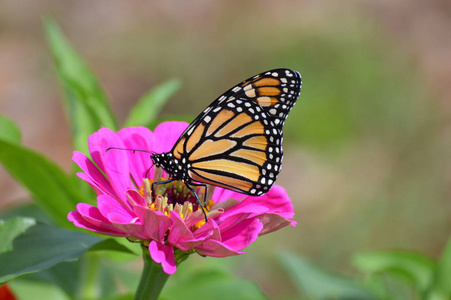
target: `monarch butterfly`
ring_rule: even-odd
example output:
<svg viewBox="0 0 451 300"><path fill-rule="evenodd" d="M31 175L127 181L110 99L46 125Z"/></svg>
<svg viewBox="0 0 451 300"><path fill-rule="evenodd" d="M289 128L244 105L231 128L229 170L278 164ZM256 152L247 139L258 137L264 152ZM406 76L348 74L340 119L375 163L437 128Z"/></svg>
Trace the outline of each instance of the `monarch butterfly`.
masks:
<svg viewBox="0 0 451 300"><path fill-rule="evenodd" d="M282 128L289 112L292 108L300 94L302 81L301 76L297 71L286 69L275 69L254 76L234 86L219 97L204 110L187 128L181 135L170 152L159 154L152 154L151 158L154 165L165 170L170 176L169 180L153 183L162 184L177 180L183 181L191 192L196 196L200 206L202 206L198 196L191 187L196 186L205 186L209 184L249 195L258 196L267 192L273 185L280 171L283 157L282 144L283 137Z"/></svg>

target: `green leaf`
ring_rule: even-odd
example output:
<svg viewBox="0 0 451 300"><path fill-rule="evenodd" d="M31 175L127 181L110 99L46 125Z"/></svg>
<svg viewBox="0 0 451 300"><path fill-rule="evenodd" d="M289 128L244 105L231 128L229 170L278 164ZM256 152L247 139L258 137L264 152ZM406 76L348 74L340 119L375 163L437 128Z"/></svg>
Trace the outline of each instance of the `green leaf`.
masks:
<svg viewBox="0 0 451 300"><path fill-rule="evenodd" d="M15 207L0 214L0 218L5 220L17 217L23 217L23 218L27 217L43 223L52 224L52 220L50 218L41 207L36 204L35 202L31 202L17 207Z"/></svg>
<svg viewBox="0 0 451 300"><path fill-rule="evenodd" d="M110 239L105 239L95 245L93 245L90 249L90 251L99 251L106 250L117 251L130 254L136 255L136 253L130 250L130 249L123 245L119 243L114 239L112 238L108 238Z"/></svg>
<svg viewBox="0 0 451 300"><path fill-rule="evenodd" d="M120 265L115 264L108 260L105 260L105 253L98 254L91 252L97 244L90 248L89 255L85 255L76 261L72 262L58 264L46 270L26 275L19 279L46 282L56 285L65 291L67 295L73 298L79 297L82 293L81 287L85 284L84 288L89 285L88 289L93 288L93 295L84 295L83 298L91 298L104 299L109 297L118 293L117 287L120 286L120 290L124 291L123 282L119 282L115 276L116 271L115 267ZM121 271L122 273L129 272L123 276L130 276L130 271L124 266ZM139 272L134 282L135 284L139 281ZM116 254L123 254L120 252L109 252ZM111 242L111 239L105 240Z"/></svg>
<svg viewBox="0 0 451 300"><path fill-rule="evenodd" d="M285 268L289 273L293 281L298 288L300 292L314 299L322 299L326 300L333 299L356 299L362 300L371 299L379 299L365 288L353 280L338 276L321 269L298 255L287 253L282 253L280 259Z"/></svg>
<svg viewBox="0 0 451 300"><path fill-rule="evenodd" d="M76 260L87 251L107 250L114 249L114 250L127 251L118 247L112 247L110 243L101 238L91 235L76 231L72 231L41 223L37 223L36 225L29 228L26 232L15 239L13 243L14 250L0 255L0 283L2 283L22 275L45 270L61 262L70 262Z"/></svg>
<svg viewBox="0 0 451 300"><path fill-rule="evenodd" d="M182 280L178 280L176 285L170 286L164 289L161 295L160 299L213 299L220 300L251 299L268 299L255 283L251 281L235 277L223 271L215 270L203 270L201 271L191 272L189 277L185 276L183 282Z"/></svg>
<svg viewBox="0 0 451 300"><path fill-rule="evenodd" d="M361 253L355 255L353 259L353 263L360 271L367 273L379 273L383 272L390 275L400 277L412 283L419 293L424 293L432 282L436 267L436 263L431 259L421 254L404 251L385 251L381 252Z"/></svg>
<svg viewBox="0 0 451 300"><path fill-rule="evenodd" d="M134 294L129 294L127 295L119 295L111 297L104 298L106 299L104 300L131 300L135 299ZM160 300L165 300L163 299L162 299Z"/></svg>
<svg viewBox="0 0 451 300"><path fill-rule="evenodd" d="M2 140L15 144L20 144L21 136L20 132L18 128L15 123L8 119L2 116L0 116L0 140Z"/></svg>
<svg viewBox="0 0 451 300"><path fill-rule="evenodd" d="M48 19L45 22L46 35L51 52L55 61L57 74L64 88L68 113L71 119L75 148L87 154L87 137L102 126L115 130L117 126L108 103L107 97L91 71L68 42L59 28L53 21Z"/></svg>
<svg viewBox="0 0 451 300"><path fill-rule="evenodd" d="M0 140L0 161L8 172L20 183L26 187L32 195L34 200L61 226L69 226L66 216L68 212L75 208L76 203L83 202L89 203L89 200L83 197L73 179L67 175L56 165L37 153L17 145L5 142Z"/></svg>
<svg viewBox="0 0 451 300"><path fill-rule="evenodd" d="M77 296L80 285L80 272L82 259L77 261L58 264L46 270L25 275L19 278L22 281L43 282L52 284L59 287L61 289L69 296L74 299Z"/></svg>
<svg viewBox="0 0 451 300"><path fill-rule="evenodd" d="M437 267L437 270L433 284L428 294L427 300L446 300L451 299L451 240L449 240L440 260Z"/></svg>
<svg viewBox="0 0 451 300"><path fill-rule="evenodd" d="M172 79L156 87L149 92L141 98L131 111L129 116L125 124L126 127L141 126L150 127L156 119L157 116L160 111L165 103L178 91L181 85L180 80L176 79Z"/></svg>
<svg viewBox="0 0 451 300"><path fill-rule="evenodd" d="M13 240L18 236L26 231L31 226L35 225L35 220L28 218L23 218L18 217L8 220L0 220L0 242L1 240L0 249L0 254L6 252L13 250Z"/></svg>
<svg viewBox="0 0 451 300"><path fill-rule="evenodd" d="M0 282L4 282L16 277L22 275L47 269L61 262L74 261L92 246L103 240L97 237L79 232L66 230L42 223L38 223L31 227L23 234L14 240L14 251L3 253L0 257L0 264L2 267L0 270Z"/></svg>
<svg viewBox="0 0 451 300"><path fill-rule="evenodd" d="M96 253L92 252L98 243L89 249L90 255L83 255L79 260L71 262L58 264L46 270L21 276L20 280L45 282L53 284L59 287L66 292L66 294L72 298L81 298L82 290L93 288L93 294L89 295L84 294L82 298L108 299L118 294L118 285L122 292L129 291L134 291L137 282L139 282L139 273L130 269L127 265L115 263L107 258L112 255L120 255L124 257L128 257L128 261L136 261L136 255L132 256L126 254L131 253L126 249L122 249L118 251L111 251L107 253ZM131 285L124 285L123 277L132 283ZM112 239L108 239L103 241L115 243ZM107 250L112 250L109 246Z"/></svg>
<svg viewBox="0 0 451 300"><path fill-rule="evenodd" d="M9 283L17 299L34 299L57 300L71 300L71 298L67 297L61 289L57 286L50 284L41 282L37 282L21 280L15 280Z"/></svg>

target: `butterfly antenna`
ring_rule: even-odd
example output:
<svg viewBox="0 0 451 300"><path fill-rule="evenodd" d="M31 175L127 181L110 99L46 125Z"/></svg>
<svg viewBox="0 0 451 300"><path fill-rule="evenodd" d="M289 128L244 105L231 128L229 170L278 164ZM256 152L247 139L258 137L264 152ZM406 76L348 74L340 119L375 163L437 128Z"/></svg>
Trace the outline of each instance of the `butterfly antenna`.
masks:
<svg viewBox="0 0 451 300"><path fill-rule="evenodd" d="M105 152L112 150L120 150L133 151L133 153L138 152L143 152L151 154L155 154L156 152L148 150L134 149L124 148L114 147L110 147L106 149ZM147 178L148 174L149 174L150 170L154 165L153 160L152 163L145 173L145 177L143 178Z"/></svg>
<svg viewBox="0 0 451 300"><path fill-rule="evenodd" d="M136 149L123 148L115 147L110 147L106 149L105 152L107 152L111 150L120 150L133 151L133 153L138 152L143 152L153 154L157 153L156 152L148 150Z"/></svg>

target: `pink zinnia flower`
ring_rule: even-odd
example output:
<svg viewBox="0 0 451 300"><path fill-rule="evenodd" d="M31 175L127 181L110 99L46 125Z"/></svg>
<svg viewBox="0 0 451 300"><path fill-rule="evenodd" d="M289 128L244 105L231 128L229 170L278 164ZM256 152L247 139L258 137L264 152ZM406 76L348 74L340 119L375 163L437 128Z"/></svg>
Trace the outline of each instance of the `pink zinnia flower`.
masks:
<svg viewBox="0 0 451 300"><path fill-rule="evenodd" d="M212 257L225 257L244 253L243 249L252 243L259 236L279 229L288 225L295 226L293 207L284 189L276 185L265 195L258 197L252 197L218 187L215 188L208 202L208 219L206 223L202 210L198 206L196 199L182 182L175 182L165 185L158 185L155 189L156 195L152 195L151 186L152 182L168 179L168 175L163 171L153 167L147 172L152 163L149 153L116 150L106 151L109 147L149 150L158 153L168 152L188 125L184 122L163 122L153 132L143 127L125 128L116 133L106 128L102 128L89 137L89 150L93 161L78 151L74 151L73 160L84 172L77 174L80 178L88 182L97 194L97 207L83 203L79 203L76 210L68 213L68 220L79 227L110 236L121 236L141 243L149 248L150 255L155 262L161 263L164 271L172 275L176 270L174 250L189 251ZM210 192L214 187L209 187Z"/></svg>

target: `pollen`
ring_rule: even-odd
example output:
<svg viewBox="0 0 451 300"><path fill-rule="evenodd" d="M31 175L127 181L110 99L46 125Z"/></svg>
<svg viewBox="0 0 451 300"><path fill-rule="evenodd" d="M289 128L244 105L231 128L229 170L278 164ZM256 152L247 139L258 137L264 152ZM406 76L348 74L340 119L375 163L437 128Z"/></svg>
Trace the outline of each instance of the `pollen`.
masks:
<svg viewBox="0 0 451 300"><path fill-rule="evenodd" d="M212 199L213 188L207 189L208 193L205 195L205 190L201 187L195 188L194 191L201 199L204 197L208 200L205 208L199 205L195 196L182 181L174 181L163 184L157 184L154 180L145 178L143 181L143 185L138 189L139 194L145 198L148 208L160 212L169 217L172 211L178 214L185 221L190 215L199 210L203 210L207 215L207 216L211 214L210 209L215 203ZM198 228L202 227L205 223L205 219L196 223L193 227ZM165 181L166 179L160 177L160 181Z"/></svg>
<svg viewBox="0 0 451 300"><path fill-rule="evenodd" d="M141 186L139 190L138 191L140 195L144 197L145 195L144 190L144 186Z"/></svg>
<svg viewBox="0 0 451 300"><path fill-rule="evenodd" d="M211 199L210 199L206 208L202 208L206 214L207 215L207 219L213 219L221 214L222 214L222 212L218 210L211 210L211 207L216 203ZM206 222L205 219L202 219L202 220L196 223L193 227L197 228L198 229L203 226Z"/></svg>
<svg viewBox="0 0 451 300"><path fill-rule="evenodd" d="M200 221L193 226L198 229L204 225L206 223L204 219Z"/></svg>

